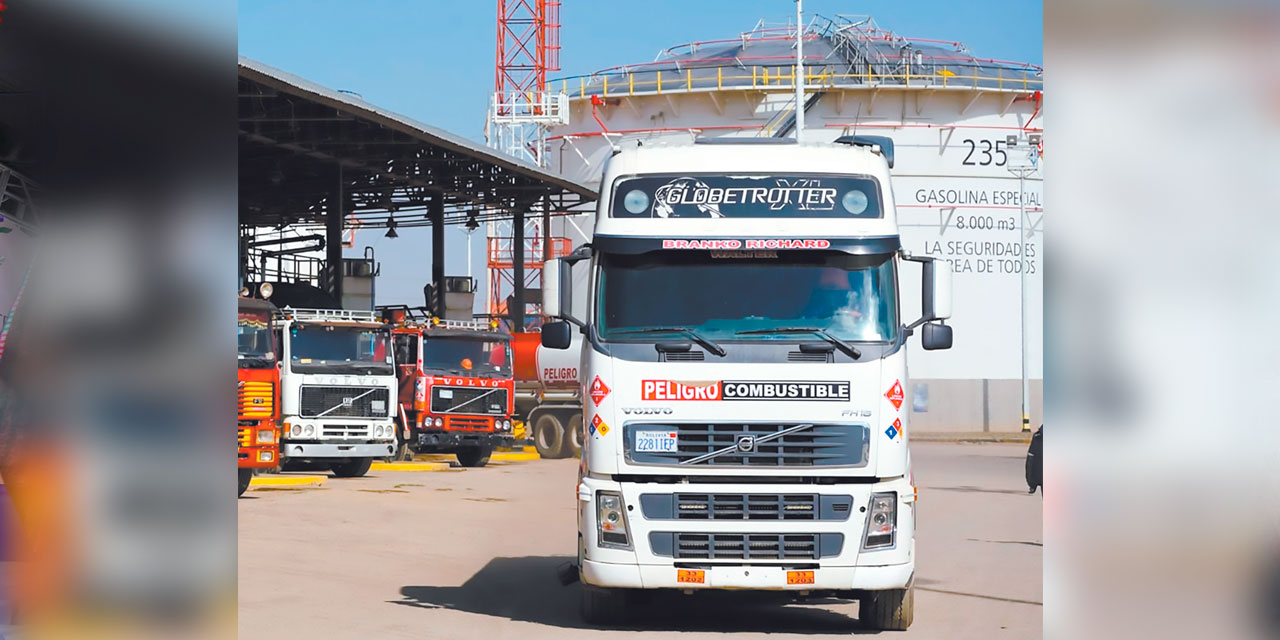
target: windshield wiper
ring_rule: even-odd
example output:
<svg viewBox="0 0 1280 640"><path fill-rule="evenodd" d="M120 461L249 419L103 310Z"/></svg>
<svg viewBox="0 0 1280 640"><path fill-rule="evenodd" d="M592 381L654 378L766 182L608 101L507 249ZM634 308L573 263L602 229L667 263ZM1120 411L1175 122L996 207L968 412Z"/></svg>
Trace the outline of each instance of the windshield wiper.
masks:
<svg viewBox="0 0 1280 640"><path fill-rule="evenodd" d="M857 348L835 336L824 329L817 327L782 327L778 328L737 331L736 335L795 334L812 334L817 335L829 343L835 346L855 360L861 358L861 352Z"/></svg>
<svg viewBox="0 0 1280 640"><path fill-rule="evenodd" d="M650 328L622 329L613 331L610 333L623 334L671 333L679 333L685 335L708 351L720 357L724 357L727 353L723 347L692 330L686 327L652 327Z"/></svg>

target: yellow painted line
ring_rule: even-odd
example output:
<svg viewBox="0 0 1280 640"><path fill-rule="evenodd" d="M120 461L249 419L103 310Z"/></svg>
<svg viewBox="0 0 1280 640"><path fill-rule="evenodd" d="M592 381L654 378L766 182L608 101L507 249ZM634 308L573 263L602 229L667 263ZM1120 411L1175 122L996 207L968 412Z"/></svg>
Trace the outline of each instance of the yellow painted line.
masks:
<svg viewBox="0 0 1280 640"><path fill-rule="evenodd" d="M371 466L371 470L389 471L441 471L446 470L451 466L445 462L415 462L373 462Z"/></svg>
<svg viewBox="0 0 1280 640"><path fill-rule="evenodd" d="M441 462L446 464L455 460L455 456L452 454L434 453L430 453L426 454L414 454L413 458L414 462Z"/></svg>
<svg viewBox="0 0 1280 640"><path fill-rule="evenodd" d="M498 461L523 461L540 459L540 457L536 452L494 452L491 456L491 460Z"/></svg>
<svg viewBox="0 0 1280 640"><path fill-rule="evenodd" d="M250 490L264 488L322 486L326 478L323 476L287 476L265 475L258 475L253 477L250 484Z"/></svg>

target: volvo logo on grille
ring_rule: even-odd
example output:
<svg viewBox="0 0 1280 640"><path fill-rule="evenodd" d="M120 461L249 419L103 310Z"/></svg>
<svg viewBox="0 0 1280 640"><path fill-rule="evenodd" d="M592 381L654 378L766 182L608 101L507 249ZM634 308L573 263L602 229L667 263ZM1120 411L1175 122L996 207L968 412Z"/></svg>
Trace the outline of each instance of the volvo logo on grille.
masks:
<svg viewBox="0 0 1280 640"><path fill-rule="evenodd" d="M756 442L756 437L752 435L743 435L738 437L736 444L737 450L742 453L750 453L755 450Z"/></svg>
<svg viewBox="0 0 1280 640"><path fill-rule="evenodd" d="M353 406L355 397L344 397L342 400L342 406L345 408L349 408Z"/></svg>

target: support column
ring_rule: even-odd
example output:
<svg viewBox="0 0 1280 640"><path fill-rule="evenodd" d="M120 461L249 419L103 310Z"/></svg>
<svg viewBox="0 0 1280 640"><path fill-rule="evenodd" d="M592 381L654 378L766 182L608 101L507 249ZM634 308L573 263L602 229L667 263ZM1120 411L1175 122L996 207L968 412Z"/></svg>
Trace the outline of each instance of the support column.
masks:
<svg viewBox="0 0 1280 640"><path fill-rule="evenodd" d="M444 283L445 277L445 248L444 209L443 194L437 193L432 196L428 204L428 213L432 226L432 247L431 251L432 261L432 283L433 299L431 303L433 313L439 317L444 317L445 309L444 303L445 299Z"/></svg>
<svg viewBox="0 0 1280 640"><path fill-rule="evenodd" d="M330 195L326 216L325 249L326 255L322 286L336 301L341 307L343 292L342 228L346 194L344 186L343 167L339 165L337 171L335 189Z"/></svg>
<svg viewBox="0 0 1280 640"><path fill-rule="evenodd" d="M527 205L519 204L515 207L513 221L513 277L514 283L512 305L508 310L512 325L512 332L523 332L525 316L525 274L524 270L525 256L524 248L525 232L525 216Z"/></svg>
<svg viewBox="0 0 1280 640"><path fill-rule="evenodd" d="M554 254L552 245L551 220L551 200L550 195L546 195L543 199L542 224L543 228L543 262L552 259Z"/></svg>

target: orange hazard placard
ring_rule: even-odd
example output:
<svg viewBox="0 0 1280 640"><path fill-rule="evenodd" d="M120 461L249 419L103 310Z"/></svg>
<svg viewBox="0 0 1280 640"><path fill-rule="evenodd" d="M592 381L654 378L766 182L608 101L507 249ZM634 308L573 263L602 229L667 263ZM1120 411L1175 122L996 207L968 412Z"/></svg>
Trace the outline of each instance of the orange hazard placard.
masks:
<svg viewBox="0 0 1280 640"><path fill-rule="evenodd" d="M705 584L705 572L702 570L695 570L677 569L677 582L682 583Z"/></svg>
<svg viewBox="0 0 1280 640"><path fill-rule="evenodd" d="M790 585L815 584L815 571L787 571L787 584Z"/></svg>

